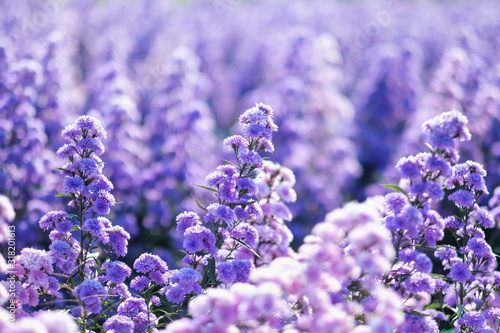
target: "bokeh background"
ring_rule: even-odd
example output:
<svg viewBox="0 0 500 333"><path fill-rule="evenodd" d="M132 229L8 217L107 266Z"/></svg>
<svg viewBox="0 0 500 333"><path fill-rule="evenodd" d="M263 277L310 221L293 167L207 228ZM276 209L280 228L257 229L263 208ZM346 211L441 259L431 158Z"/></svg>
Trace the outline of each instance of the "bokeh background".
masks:
<svg viewBox="0 0 500 333"><path fill-rule="evenodd" d="M123 225L132 235L128 256L132 261L144 250L159 254L172 264L179 244L174 222L177 214L196 207L195 199L208 195L195 189L226 154L222 149L222 139L238 130L235 125L239 114L259 101L273 106L279 131L274 137L276 150L269 158L292 169L296 173L298 200L291 207L294 217L290 225L296 247L314 223L321 221L326 213L347 201L387 192L378 184L398 182L394 166L400 157L425 150L420 125L427 119L454 108L466 114L474 140L462 146L462 160L472 159L485 164L488 173L487 184L491 193L500 183L500 8L495 1L338 1L328 0L280 1L218 0L190 1L0 0L0 193L8 196L15 205L18 245L45 248L48 236L37 227L40 217L48 211L65 207L65 199L54 196L61 191L61 177L55 167L63 166L54 153L63 143L59 132L83 113L98 117L107 131L104 173L113 181L118 204L110 216L114 224Z"/></svg>

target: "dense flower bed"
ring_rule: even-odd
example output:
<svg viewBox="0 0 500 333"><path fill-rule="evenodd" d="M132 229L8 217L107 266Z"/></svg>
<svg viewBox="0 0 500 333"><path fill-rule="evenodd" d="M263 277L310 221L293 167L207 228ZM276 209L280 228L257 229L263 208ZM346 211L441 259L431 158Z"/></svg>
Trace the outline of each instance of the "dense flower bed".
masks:
<svg viewBox="0 0 500 333"><path fill-rule="evenodd" d="M154 1L49 1L1 2L0 77L0 299L0 331L11 332L475 332L500 332L500 274L497 270L500 206L499 135L500 116L498 10L492 2L441 4L396 1L347 3L331 1L202 1L190 3Z"/></svg>

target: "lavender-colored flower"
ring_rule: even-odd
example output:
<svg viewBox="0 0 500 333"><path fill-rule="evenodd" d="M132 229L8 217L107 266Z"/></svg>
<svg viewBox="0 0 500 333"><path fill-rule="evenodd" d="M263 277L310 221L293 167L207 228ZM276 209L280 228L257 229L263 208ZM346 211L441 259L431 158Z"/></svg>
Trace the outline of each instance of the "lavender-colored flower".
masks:
<svg viewBox="0 0 500 333"><path fill-rule="evenodd" d="M197 252L203 250L207 253L212 254L216 253L217 249L215 245L216 241L216 238L212 231L205 227L201 226L194 226L187 229L184 234L185 239L184 244L185 249L192 253ZM187 245L191 249L186 248ZM201 245L197 245L201 243Z"/></svg>
<svg viewBox="0 0 500 333"><path fill-rule="evenodd" d="M54 228L56 224L62 221L69 219L69 215L64 211L52 211L47 213L40 219L39 224L41 229L46 230L52 228Z"/></svg>
<svg viewBox="0 0 500 333"><path fill-rule="evenodd" d="M50 257L48 252L41 250L30 248L23 248L19 256L18 260L24 268L31 271L42 270L45 272L49 273L49 274L53 272L52 261L51 257Z"/></svg>
<svg viewBox="0 0 500 333"><path fill-rule="evenodd" d="M408 157L404 157L400 159L396 165L396 167L399 171L402 178L406 178L412 180L416 180L421 178L421 166L416 156L410 156Z"/></svg>
<svg viewBox="0 0 500 333"><path fill-rule="evenodd" d="M142 298L130 297L118 306L117 313L120 315L132 318L136 316L141 313L147 313L148 310L147 305L143 299Z"/></svg>
<svg viewBox="0 0 500 333"><path fill-rule="evenodd" d="M187 266L186 268L182 268L172 275L169 282L178 284L181 286L189 293L195 290L198 290L198 288L193 286L198 284L197 282L201 280L202 278L201 274L192 268Z"/></svg>
<svg viewBox="0 0 500 333"><path fill-rule="evenodd" d="M165 294L166 297L168 301L179 304L179 303L183 302L186 295L185 289L178 285L173 285L175 286L170 287L166 293Z"/></svg>
<svg viewBox="0 0 500 333"><path fill-rule="evenodd" d="M466 326L466 328L471 329L480 329L484 327L485 323L485 319L484 315L480 312L476 311L469 311L464 314L463 317L457 320L457 324L460 326Z"/></svg>
<svg viewBox="0 0 500 333"><path fill-rule="evenodd" d="M232 266L236 276L235 281L236 282L248 282L249 280L249 276L252 271L254 268L251 262L248 260L242 259L244 260L233 260L232 262Z"/></svg>
<svg viewBox="0 0 500 333"><path fill-rule="evenodd" d="M106 280L112 283L116 284L120 284L124 282L126 278L130 276L131 272L131 268L126 265L125 263L117 261L110 261L105 263L102 267L106 272Z"/></svg>
<svg viewBox="0 0 500 333"><path fill-rule="evenodd" d="M76 142L75 147L80 150L88 152L91 152L99 156L103 154L105 150L105 148L101 141L97 139L93 138L86 138L88 139L83 139Z"/></svg>
<svg viewBox="0 0 500 333"><path fill-rule="evenodd" d="M154 271L158 271L161 273L165 273L168 269L167 264L157 255L152 254L148 253L143 253L140 257L136 259L134 263L133 268L139 272L145 274Z"/></svg>
<svg viewBox="0 0 500 333"><path fill-rule="evenodd" d="M242 164L246 164L250 166L258 168L262 168L263 166L263 161L261 156L254 151L252 150L248 150L244 152L239 156L239 157Z"/></svg>
<svg viewBox="0 0 500 333"><path fill-rule="evenodd" d="M394 214L399 214L405 206L409 204L407 196L401 193L395 192L391 192L385 196L385 199L388 211Z"/></svg>
<svg viewBox="0 0 500 333"><path fill-rule="evenodd" d="M57 156L61 159L67 159L77 154L77 151L74 145L75 144L64 144L63 146L59 148L57 152Z"/></svg>
<svg viewBox="0 0 500 333"><path fill-rule="evenodd" d="M451 166L449 162L445 160L442 156L436 155L430 155L429 157L425 159L424 167L427 171L432 173L437 172L442 176L446 178L452 176L453 172L452 166Z"/></svg>
<svg viewBox="0 0 500 333"><path fill-rule="evenodd" d="M236 184L240 190L246 190L247 194L251 196L253 196L257 194L258 193L258 189L257 185L253 179L247 178L242 178L238 179Z"/></svg>
<svg viewBox="0 0 500 333"><path fill-rule="evenodd" d="M236 218L236 217L232 209L225 205L213 204L207 207L208 211L204 218L205 222L209 222L216 223L221 222L221 224L225 223L231 228Z"/></svg>
<svg viewBox="0 0 500 333"><path fill-rule="evenodd" d="M75 288L75 295L83 302L85 311L96 314L100 312L102 308L102 305L100 299L106 296L106 292L104 288L101 283L92 279L88 279L83 281L79 286Z"/></svg>
<svg viewBox="0 0 500 333"><path fill-rule="evenodd" d="M225 183L221 185L220 185L218 193L220 197L220 199L224 201L230 203L232 203L236 202L239 198L239 194L233 183Z"/></svg>
<svg viewBox="0 0 500 333"><path fill-rule="evenodd" d="M234 135L225 139L223 143L224 147L230 149L237 149L248 148L249 144L247 140L243 137L239 135Z"/></svg>
<svg viewBox="0 0 500 333"><path fill-rule="evenodd" d="M217 279L222 282L225 283L232 283L235 281L236 277L236 273L231 262L228 261L220 263L217 267Z"/></svg>
<svg viewBox="0 0 500 333"><path fill-rule="evenodd" d="M78 176L71 177L67 176L64 181L62 189L64 194L68 194L72 193L73 194L77 194L78 192L82 192L84 189L85 184L83 179Z"/></svg>
<svg viewBox="0 0 500 333"><path fill-rule="evenodd" d="M474 237L469 240L467 244L467 250L469 250L473 256L477 257L478 258L482 258L492 256L493 254L491 247L484 239Z"/></svg>
<svg viewBox="0 0 500 333"><path fill-rule="evenodd" d="M470 208L472 207L474 203L474 199L473 195L469 192L465 190L459 190L455 192L448 196L449 200L454 201L456 205L460 208Z"/></svg>
<svg viewBox="0 0 500 333"><path fill-rule="evenodd" d="M161 302L161 300L158 296L154 295L156 296L152 296L150 300L152 305L156 306L160 306Z"/></svg>
<svg viewBox="0 0 500 333"><path fill-rule="evenodd" d="M115 226L105 231L108 233L109 243L115 253L119 256L125 256L127 252L128 241L130 238L130 234L124 230L122 226Z"/></svg>
<svg viewBox="0 0 500 333"><path fill-rule="evenodd" d="M476 212L476 218L480 226L484 228L493 228L495 225L495 221L491 214L485 209L477 209Z"/></svg>
<svg viewBox="0 0 500 333"><path fill-rule="evenodd" d="M187 211L178 215L176 219L177 223L177 230L181 232L185 232L186 229L193 226L201 224L200 223L200 219L198 215L196 213L192 212L187 212Z"/></svg>
<svg viewBox="0 0 500 333"><path fill-rule="evenodd" d="M414 261L414 268L423 273L430 274L432 270L432 262L430 258L426 255L422 253L418 253L415 258Z"/></svg>
<svg viewBox="0 0 500 333"><path fill-rule="evenodd" d="M130 282L130 286L136 290L141 291L142 291L147 288L151 281L146 276L140 275L142 276L138 276L135 278Z"/></svg>
<svg viewBox="0 0 500 333"><path fill-rule="evenodd" d="M76 141L81 139L82 137L82 132L81 128L78 127L74 124L72 124L65 127L62 132L62 137L71 140Z"/></svg>
<svg viewBox="0 0 500 333"><path fill-rule="evenodd" d="M468 264L463 262L457 262L451 265L450 273L448 275L451 279L457 282L462 283L466 283L467 281L468 280L472 278L472 275Z"/></svg>
<svg viewBox="0 0 500 333"><path fill-rule="evenodd" d="M133 331L134 327L134 323L132 319L126 316L122 315L114 315L106 320L103 325L103 328L107 331L111 331L115 333L128 333Z"/></svg>
<svg viewBox="0 0 500 333"><path fill-rule="evenodd" d="M254 227L247 223L241 223L235 227L230 233L231 236L245 241L249 246L254 247L256 246L258 239L258 232Z"/></svg>

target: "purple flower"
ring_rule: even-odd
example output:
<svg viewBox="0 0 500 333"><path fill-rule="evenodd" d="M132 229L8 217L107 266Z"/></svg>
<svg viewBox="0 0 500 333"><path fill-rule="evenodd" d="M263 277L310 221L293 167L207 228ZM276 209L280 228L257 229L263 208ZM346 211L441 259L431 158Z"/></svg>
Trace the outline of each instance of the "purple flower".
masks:
<svg viewBox="0 0 500 333"><path fill-rule="evenodd" d="M72 124L65 127L62 132L62 137L71 140L76 141L81 139L82 137L82 132L81 128L77 127L76 124Z"/></svg>
<svg viewBox="0 0 500 333"><path fill-rule="evenodd" d="M401 333L413 333L418 332L435 333L439 333L439 329L437 323L432 317L428 316L421 316L415 315L405 314L405 319L404 324L401 330Z"/></svg>
<svg viewBox="0 0 500 333"><path fill-rule="evenodd" d="M248 282L249 280L249 276L254 267L253 268L253 264L248 260L245 259L241 260L233 260L232 262L232 266L236 276L235 281L236 282Z"/></svg>
<svg viewBox="0 0 500 333"><path fill-rule="evenodd" d="M76 296L80 298L84 305L85 311L96 314L100 312L102 308L102 303L101 305L100 299L106 296L106 292L104 288L100 282L91 279L87 279L80 284L75 290Z"/></svg>
<svg viewBox="0 0 500 333"><path fill-rule="evenodd" d="M106 272L106 278L110 283L120 284L124 282L126 278L130 276L131 272L131 268L126 265L125 263L117 261L110 261L105 263L102 267Z"/></svg>
<svg viewBox="0 0 500 333"><path fill-rule="evenodd" d="M122 226L115 226L106 231L109 238L109 242L111 246L115 253L119 256L125 256L127 252L128 239L130 239L129 233L124 230Z"/></svg>
<svg viewBox="0 0 500 333"><path fill-rule="evenodd" d="M414 268L423 273L430 274L432 270L433 265L431 260L428 256L423 253L418 253L415 258L414 261Z"/></svg>
<svg viewBox="0 0 500 333"><path fill-rule="evenodd" d="M249 246L254 247L256 246L258 239L258 232L254 227L247 223L241 223L235 227L230 233L232 237L240 239L245 241Z"/></svg>
<svg viewBox="0 0 500 333"><path fill-rule="evenodd" d="M71 193L76 194L84 190L85 183L84 183L83 179L78 176L71 177L69 176L67 177L66 177L63 183L62 189L64 194L69 194Z"/></svg>
<svg viewBox="0 0 500 333"><path fill-rule="evenodd" d="M90 218L92 219L87 219L82 226L82 230L85 231L89 232L92 236L97 237L102 237L103 234L105 234L105 230L104 226L102 222L99 218Z"/></svg>
<svg viewBox="0 0 500 333"><path fill-rule="evenodd" d="M211 222L215 224L219 222L224 223L231 227L236 219L236 217L233 210L227 206L223 205L213 204L207 207L209 211L204 218L205 222Z"/></svg>
<svg viewBox="0 0 500 333"><path fill-rule="evenodd" d="M255 124L250 124L244 127L244 135L250 139L251 140L255 140L260 138L264 138L270 140L271 140L272 136L271 130L264 125L253 123Z"/></svg>
<svg viewBox="0 0 500 333"><path fill-rule="evenodd" d="M463 317L457 320L457 324L460 326L465 326L469 329L478 329L483 328L486 322L484 315L480 312L476 311L469 311L464 314Z"/></svg>
<svg viewBox="0 0 500 333"><path fill-rule="evenodd" d="M186 229L192 226L198 225L200 224L200 220L199 216L195 213L193 212L189 212L185 211L177 216L176 220L177 222L177 230L181 232L185 232Z"/></svg>
<svg viewBox="0 0 500 333"><path fill-rule="evenodd" d="M454 201L456 205L460 208L470 208L472 207L474 203L474 199L473 195L469 192L465 190L459 190L455 192L448 196L449 200Z"/></svg>
<svg viewBox="0 0 500 333"><path fill-rule="evenodd" d="M239 179L238 179L236 184L240 190L246 190L248 195L253 196L257 194L258 193L258 189L257 185L253 179L247 178L241 178Z"/></svg>
<svg viewBox="0 0 500 333"><path fill-rule="evenodd" d="M463 262L457 262L451 265L450 273L448 275L451 279L457 282L462 283L466 283L472 276L468 264Z"/></svg>
<svg viewBox="0 0 500 333"><path fill-rule="evenodd" d="M170 279L170 283L175 283L181 286L185 289L187 293L198 291L199 284L196 282L201 281L202 277L200 273L194 269L190 267L185 267L187 268L182 268L172 275Z"/></svg>
<svg viewBox="0 0 500 333"><path fill-rule="evenodd" d="M59 148L57 152L57 156L61 159L67 159L77 154L77 151L74 145L72 144L64 144L63 146Z"/></svg>
<svg viewBox="0 0 500 333"><path fill-rule="evenodd" d="M185 239L183 245L187 252L194 253L203 250L207 253L212 254L216 253L217 249L215 245L216 241L216 238L212 231L205 227L201 226L194 226L187 229L184 234Z"/></svg>
<svg viewBox="0 0 500 333"><path fill-rule="evenodd" d="M261 168L263 167L263 161L261 156L254 151L252 150L248 150L244 152L239 156L239 157L241 164L245 165L246 164L252 167Z"/></svg>
<svg viewBox="0 0 500 333"><path fill-rule="evenodd" d="M106 132L103 128L99 120L93 117L85 115L78 118L75 123L76 127L81 129L82 131L86 131L91 135L95 137L102 138L106 138Z"/></svg>
<svg viewBox="0 0 500 333"><path fill-rule="evenodd" d="M185 291L182 287L178 285L173 285L175 286L170 287L166 293L165 294L166 297L168 301L179 304L183 301L186 295Z"/></svg>
<svg viewBox="0 0 500 333"><path fill-rule="evenodd" d="M224 147L230 149L234 149L247 148L249 145L248 141L243 137L239 135L234 135L225 139L223 142Z"/></svg>
<svg viewBox="0 0 500 333"><path fill-rule="evenodd" d="M134 327L134 323L131 318L128 317L123 315L114 315L106 320L103 325L103 328L107 331L111 331L115 333L129 333L133 331Z"/></svg>
<svg viewBox="0 0 500 333"><path fill-rule="evenodd" d="M228 284L228 283L232 283L235 281L236 277L236 273L231 262L228 261L220 263L217 267L217 279L222 282Z"/></svg>
<svg viewBox="0 0 500 333"><path fill-rule="evenodd" d="M425 161L424 168L429 172L433 173L437 171L440 172L440 175L446 178L450 177L452 175L453 171L452 167L448 161L447 161L442 157L438 155L430 155Z"/></svg>
<svg viewBox="0 0 500 333"><path fill-rule="evenodd" d="M476 210L476 218L480 226L484 228L493 228L495 225L495 221L491 214L485 209L480 209Z"/></svg>
<svg viewBox="0 0 500 333"><path fill-rule="evenodd" d="M72 249L71 245L69 244L65 241L61 240L54 240L49 247L51 256L55 258L64 259L71 253Z"/></svg>
<svg viewBox="0 0 500 333"><path fill-rule="evenodd" d="M152 304L155 306L159 306L161 303L161 301L159 297L155 295L156 296L152 296L150 300L151 301L151 305Z"/></svg>
<svg viewBox="0 0 500 333"><path fill-rule="evenodd" d="M142 291L147 288L150 282L151 282L146 276L140 275L142 276L138 276L131 281L130 286L135 289L139 291Z"/></svg>
<svg viewBox="0 0 500 333"><path fill-rule="evenodd" d="M101 141L97 139L93 138L86 138L88 139L83 139L78 141L75 145L77 149L80 149L87 152L92 152L98 156L102 155L104 153L105 149L105 148Z"/></svg>
<svg viewBox="0 0 500 333"><path fill-rule="evenodd" d="M225 183L218 187L220 188L219 189L218 194L222 200L228 202L228 203L232 203L236 202L239 198L239 193L236 189L233 183Z"/></svg>
<svg viewBox="0 0 500 333"><path fill-rule="evenodd" d="M40 219L39 224L41 229L46 230L52 228L58 223L65 220L69 219L69 215L64 211L52 211L47 213Z"/></svg>
<svg viewBox="0 0 500 333"><path fill-rule="evenodd" d="M79 161L79 167L82 172L86 175L89 176L89 175L93 175L98 172L99 168L98 169L98 165L94 159L88 158L83 158L83 159Z"/></svg>
<svg viewBox="0 0 500 333"><path fill-rule="evenodd" d="M488 190L487 189L485 181L483 177L476 173L471 173L468 178L467 180L467 184L475 191L482 192L485 194L489 194Z"/></svg>
<svg viewBox="0 0 500 333"><path fill-rule="evenodd" d="M399 214L402 210L403 208L409 204L407 196L401 193L396 192L392 192L386 195L385 194L385 199L388 211L391 212L395 214Z"/></svg>
<svg viewBox="0 0 500 333"><path fill-rule="evenodd" d="M136 316L141 313L147 313L148 310L147 305L143 299L134 297L129 298L119 305L117 312L120 315L132 318Z"/></svg>
<svg viewBox="0 0 500 333"><path fill-rule="evenodd" d="M490 246L484 239L480 238L472 238L468 241L467 245L467 249L472 252L472 255L478 258L482 258L491 256L493 255L492 250Z"/></svg>
<svg viewBox="0 0 500 333"><path fill-rule="evenodd" d="M412 180L422 179L421 178L421 166L416 156L411 156L407 157L404 157L400 159L396 165L396 167L399 171L401 176L401 178L406 178Z"/></svg>
<svg viewBox="0 0 500 333"><path fill-rule="evenodd" d="M136 259L134 263L133 268L139 272L145 274L154 271L158 271L161 273L165 273L168 269L167 264L157 255L152 254L148 253L143 253L140 257Z"/></svg>

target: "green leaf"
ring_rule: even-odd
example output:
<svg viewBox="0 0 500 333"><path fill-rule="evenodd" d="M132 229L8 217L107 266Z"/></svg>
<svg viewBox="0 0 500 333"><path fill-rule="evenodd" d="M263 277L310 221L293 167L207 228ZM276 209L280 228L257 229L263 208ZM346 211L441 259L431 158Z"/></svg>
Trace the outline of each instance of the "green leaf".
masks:
<svg viewBox="0 0 500 333"><path fill-rule="evenodd" d="M85 181L85 185L87 186L90 185L95 178L95 177L88 179Z"/></svg>
<svg viewBox="0 0 500 333"><path fill-rule="evenodd" d="M442 306L438 303L433 303L431 304L430 304L424 307L426 308L423 309L440 309L441 307Z"/></svg>
<svg viewBox="0 0 500 333"><path fill-rule="evenodd" d="M208 268L209 276L208 274L209 280L212 284L216 282L215 271L215 261L213 257L210 257L208 260Z"/></svg>
<svg viewBox="0 0 500 333"><path fill-rule="evenodd" d="M223 159L221 159L221 161L227 164L229 164L235 166L235 164L227 160Z"/></svg>
<svg viewBox="0 0 500 333"><path fill-rule="evenodd" d="M439 332L441 333L451 333L455 332L454 329L449 329L445 330Z"/></svg>
<svg viewBox="0 0 500 333"><path fill-rule="evenodd" d="M218 193L218 190L217 189L206 186L195 184L194 185L204 189Z"/></svg>
<svg viewBox="0 0 500 333"><path fill-rule="evenodd" d="M393 190L397 191L406 195L407 195L407 194L403 189L396 185L390 184L378 184L384 187L389 188Z"/></svg>
<svg viewBox="0 0 500 333"><path fill-rule="evenodd" d="M203 211L208 212L208 209L207 209L203 206L202 205L199 201L200 200L196 199L196 204L197 202L198 207L200 207Z"/></svg>
<svg viewBox="0 0 500 333"><path fill-rule="evenodd" d="M267 261L260 256L252 247L245 242L237 238L232 237L232 239L236 241L236 242L250 250L255 256L264 261L267 263Z"/></svg>
<svg viewBox="0 0 500 333"><path fill-rule="evenodd" d="M58 194L54 197L56 197L69 196L65 194L61 192L61 193Z"/></svg>
<svg viewBox="0 0 500 333"><path fill-rule="evenodd" d="M54 167L54 169L55 169L66 172L70 174L73 174L71 171L63 168L58 167Z"/></svg>

